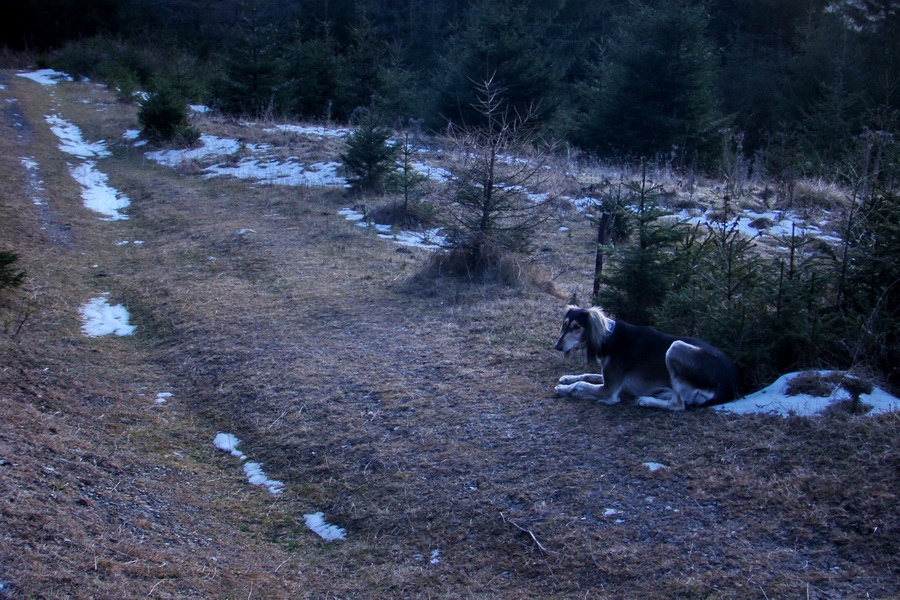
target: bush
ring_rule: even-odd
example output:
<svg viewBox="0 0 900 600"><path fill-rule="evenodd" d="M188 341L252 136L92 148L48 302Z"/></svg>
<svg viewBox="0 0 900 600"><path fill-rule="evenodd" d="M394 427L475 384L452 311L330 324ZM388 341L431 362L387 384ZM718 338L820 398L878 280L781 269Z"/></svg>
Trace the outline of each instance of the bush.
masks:
<svg viewBox="0 0 900 600"><path fill-rule="evenodd" d="M487 79L478 86L480 97L474 109L482 115L486 125L456 128L452 137L464 164L449 177L445 203L441 206L448 246L469 254L467 264L477 268L489 268L497 255L530 252L534 232L549 216L553 207L549 196L541 197L528 194L528 190L538 188L546 179L547 155L533 152L531 141L533 113L522 114L512 111L491 79Z"/></svg>
<svg viewBox="0 0 900 600"><path fill-rule="evenodd" d="M348 138L346 151L339 156L350 173L349 182L355 191L384 191L387 176L397 168L396 160L400 148L389 143L393 133L372 109L363 109L356 129Z"/></svg>
<svg viewBox="0 0 900 600"><path fill-rule="evenodd" d="M189 110L184 99L170 87L163 85L158 90L141 103L138 117L142 127L142 135L147 139L154 142L174 142L179 145L191 145L199 139L200 134L198 130L189 123Z"/></svg>
<svg viewBox="0 0 900 600"><path fill-rule="evenodd" d="M14 288L20 286L25 279L26 273L20 270L14 266L20 257L17 253L10 251L0 250L0 290L7 288Z"/></svg>

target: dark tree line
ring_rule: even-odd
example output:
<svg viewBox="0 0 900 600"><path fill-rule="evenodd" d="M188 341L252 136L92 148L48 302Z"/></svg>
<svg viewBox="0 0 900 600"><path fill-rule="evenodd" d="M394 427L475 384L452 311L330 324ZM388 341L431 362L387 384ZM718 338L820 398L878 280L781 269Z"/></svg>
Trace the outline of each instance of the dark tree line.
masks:
<svg viewBox="0 0 900 600"><path fill-rule="evenodd" d="M401 0L26 0L0 22L1 42L13 49L51 53L69 48L68 67L96 77L109 61L120 58L133 85L146 85L152 77L172 77L173 62L183 70L174 76L197 81L186 91L229 112L347 120L358 107L378 103L395 119L416 119L434 129L479 119L471 107L477 84L490 76L506 93L511 108L535 110L546 132L597 154L677 160L686 165L716 166L724 137L740 135L742 152L767 158L762 164L776 177L789 161L793 169L814 172L832 168L858 149L858 141L867 131L896 132L900 105L900 8L890 0L704 0L596 0ZM154 59L153 52L171 57L177 51L197 62L186 78L186 60ZM80 61L71 54L91 52Z"/></svg>

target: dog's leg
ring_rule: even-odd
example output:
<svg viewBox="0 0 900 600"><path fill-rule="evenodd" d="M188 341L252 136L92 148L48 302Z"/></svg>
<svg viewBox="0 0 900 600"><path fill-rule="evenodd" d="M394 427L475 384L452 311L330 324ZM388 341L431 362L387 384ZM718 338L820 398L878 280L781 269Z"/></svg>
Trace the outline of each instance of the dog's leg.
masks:
<svg viewBox="0 0 900 600"><path fill-rule="evenodd" d="M682 409L686 406L704 405L714 398L716 392L695 387L689 380L690 374L701 368L700 359L707 355L702 349L682 341L675 341L666 353L666 364L672 384L675 398L680 407L675 410Z"/></svg>
<svg viewBox="0 0 900 600"><path fill-rule="evenodd" d="M659 393L655 396L644 396L638 399L638 405L643 407L656 408L660 408L675 411L684 410L685 405L680 395L675 390L666 390Z"/></svg>
<svg viewBox="0 0 900 600"><path fill-rule="evenodd" d="M605 382L602 374L597 374L587 373L580 375L565 375L559 378L559 384L564 385L569 385L581 381L585 381L592 384L601 384Z"/></svg>
<svg viewBox="0 0 900 600"><path fill-rule="evenodd" d="M610 405L618 403L620 400L619 394L621 390L621 385L614 388L608 385L599 385L590 383L586 381L576 381L575 383L564 385L559 385L554 388L557 395L572 397L578 399L595 401Z"/></svg>

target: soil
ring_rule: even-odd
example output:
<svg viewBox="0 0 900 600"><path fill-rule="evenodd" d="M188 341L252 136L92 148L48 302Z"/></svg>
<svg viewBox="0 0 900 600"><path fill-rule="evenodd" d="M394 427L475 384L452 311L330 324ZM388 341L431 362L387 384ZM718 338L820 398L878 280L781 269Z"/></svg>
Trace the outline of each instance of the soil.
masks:
<svg viewBox="0 0 900 600"><path fill-rule="evenodd" d="M729 415L704 409L671 414L629 405L607 406L556 398L552 388L560 375L586 369L582 361L566 361L551 350L565 302L542 287L475 284L450 278L423 280L430 252L401 248L345 221L336 211L354 201L339 189L262 186L155 165L120 135L137 127L136 107L114 103L114 94L93 84L67 82L49 88L4 72L0 116L0 243L20 253L29 278L22 289L0 291L4 328L0 335L0 598L890 598L900 596L900 521L896 512L900 456L897 416L801 418ZM128 221L106 222L85 208L43 116L54 112L79 125L88 139L109 139L113 155L97 164L132 201ZM548 232L540 258L554 270L556 289L575 289L592 267L589 226L572 222L570 238L560 244ZM107 292L110 303L126 305L137 328L134 336L91 338L82 333L78 307ZM286 486L280 495L248 484L239 460L211 445L218 431L241 438L240 450ZM317 512L346 531L346 540L325 541L306 527L303 515ZM254 129L205 116L200 129L253 142ZM32 157L41 170L26 170L20 158Z"/></svg>

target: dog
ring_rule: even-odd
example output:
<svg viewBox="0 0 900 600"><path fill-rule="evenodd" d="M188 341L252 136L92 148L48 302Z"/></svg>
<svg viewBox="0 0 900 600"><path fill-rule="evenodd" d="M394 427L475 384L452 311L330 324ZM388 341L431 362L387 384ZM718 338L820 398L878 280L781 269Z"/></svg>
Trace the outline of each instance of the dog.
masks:
<svg viewBox="0 0 900 600"><path fill-rule="evenodd" d="M557 395L593 400L612 405L621 402L623 395L636 398L640 406L670 409L674 411L729 402L736 397L737 368L725 353L705 341L694 338L668 335L650 327L638 326L610 319L598 306L586 309L568 306L563 320L561 334L554 348L567 355L579 346L584 347L589 365L599 364L602 374L569 375L561 377L555 391Z"/></svg>

